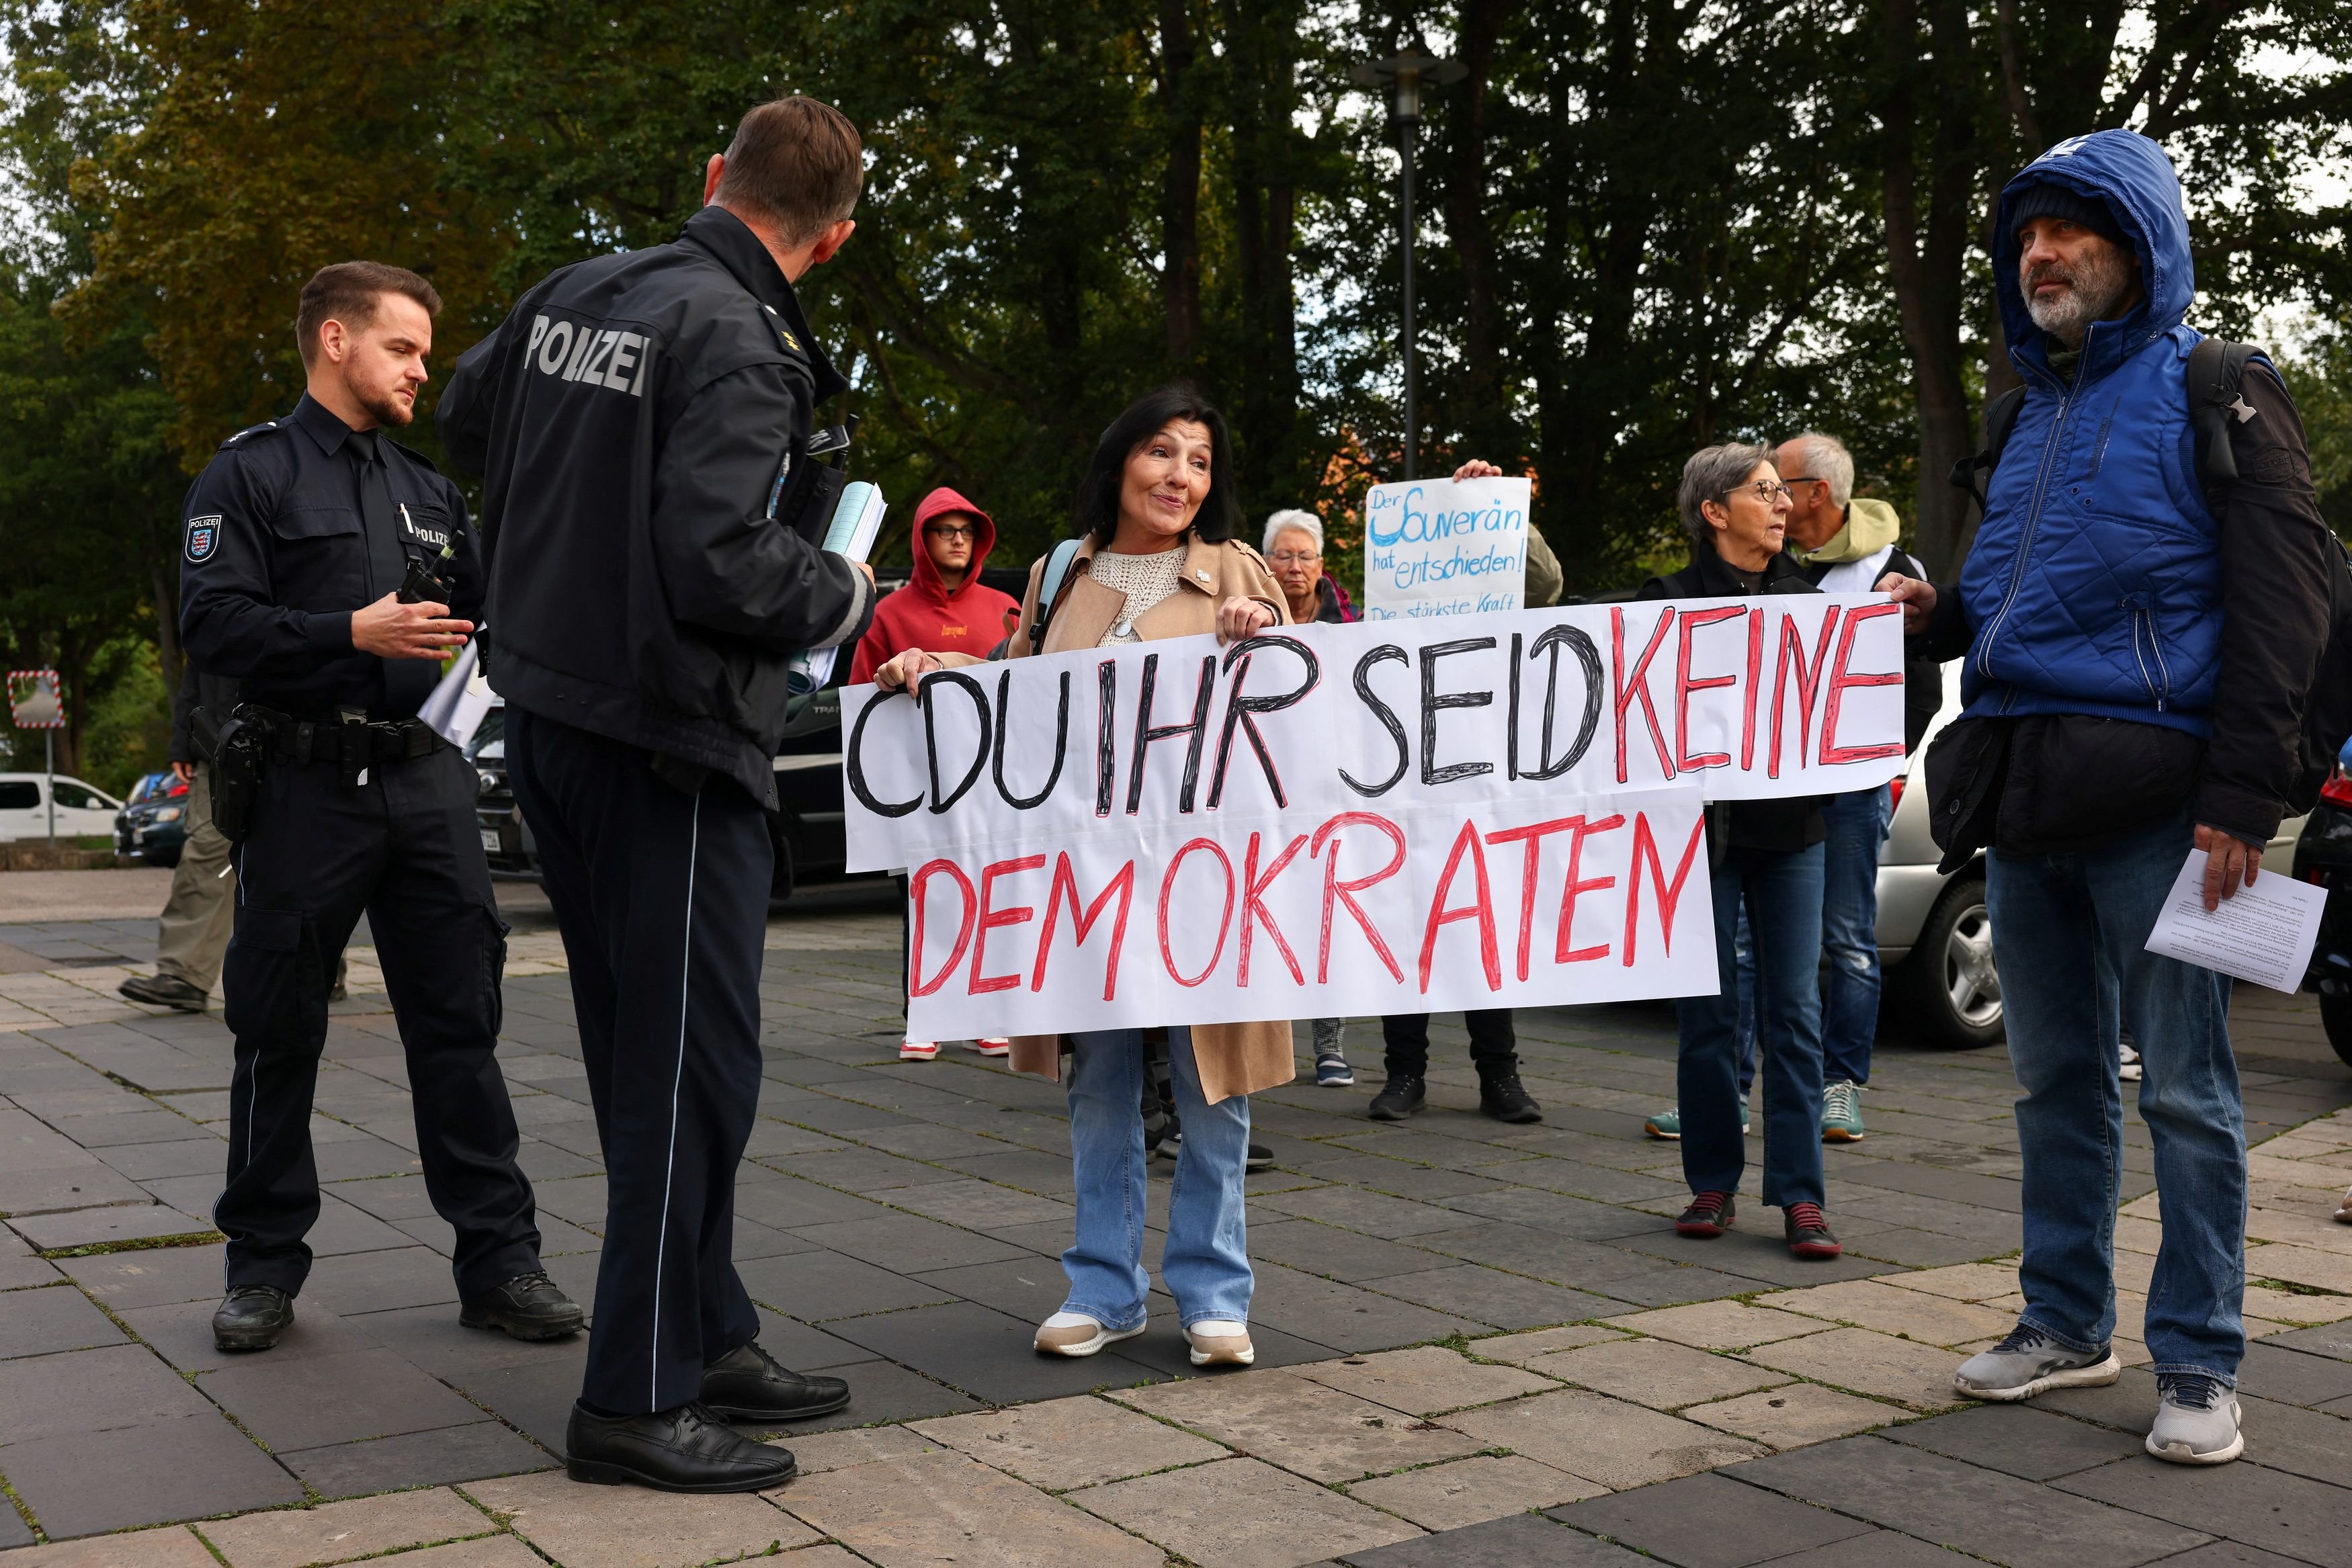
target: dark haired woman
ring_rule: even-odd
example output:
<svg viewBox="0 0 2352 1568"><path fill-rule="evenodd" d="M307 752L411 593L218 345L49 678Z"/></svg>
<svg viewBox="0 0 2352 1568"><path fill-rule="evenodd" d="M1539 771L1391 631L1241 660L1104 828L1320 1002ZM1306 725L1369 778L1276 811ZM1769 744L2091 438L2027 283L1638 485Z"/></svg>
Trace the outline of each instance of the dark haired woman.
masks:
<svg viewBox="0 0 2352 1568"><path fill-rule="evenodd" d="M1288 621L1284 592L1257 552L1232 537L1241 516L1230 439L1223 416L1188 388L1166 387L1138 400L1103 433L1081 485L1076 512L1085 539L1055 603L1038 605L1044 562L1034 564L1009 651L1016 657L1031 652L1030 627L1045 615L1045 653L1207 633L1230 642ZM1289 1022L1169 1027L1167 1045L1183 1134L1171 1186L1162 1277L1177 1303L1192 1365L1246 1364L1255 1359L1246 1322L1255 1281L1246 1251L1243 1189L1249 1129L1248 1094L1291 1081L1295 1073ZM1068 1079L1076 1207L1076 1241L1061 1260L1071 1286L1065 1305L1037 1330L1040 1353L1082 1357L1144 1332L1150 1281L1142 1261L1147 1159L1139 1098L1147 1066L1142 1028L1013 1039L1012 1067L1056 1078L1066 1045L1073 1057ZM908 651L878 667L874 679L883 690L913 689L928 671L975 663L969 655Z"/></svg>

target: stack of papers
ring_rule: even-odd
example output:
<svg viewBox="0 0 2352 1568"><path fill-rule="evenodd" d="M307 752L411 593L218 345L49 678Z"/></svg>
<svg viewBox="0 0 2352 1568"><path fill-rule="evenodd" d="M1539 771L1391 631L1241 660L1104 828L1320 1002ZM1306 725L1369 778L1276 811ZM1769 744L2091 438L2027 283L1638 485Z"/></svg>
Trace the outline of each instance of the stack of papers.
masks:
<svg viewBox="0 0 2352 1568"><path fill-rule="evenodd" d="M887 510L887 503L876 486L859 480L845 486L825 534L823 549L860 562L867 559ZM788 689L796 695L822 688L831 678L838 649L805 651L794 656L788 670Z"/></svg>

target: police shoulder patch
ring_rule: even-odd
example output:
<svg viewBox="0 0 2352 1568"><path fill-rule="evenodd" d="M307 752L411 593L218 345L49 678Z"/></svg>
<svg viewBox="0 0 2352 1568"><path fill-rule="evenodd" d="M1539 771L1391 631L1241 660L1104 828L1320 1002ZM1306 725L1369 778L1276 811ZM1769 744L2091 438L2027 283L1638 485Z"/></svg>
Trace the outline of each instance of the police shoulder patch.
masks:
<svg viewBox="0 0 2352 1568"><path fill-rule="evenodd" d="M188 519L185 530L184 556L189 562L201 564L216 551L223 518L220 513L192 517Z"/></svg>

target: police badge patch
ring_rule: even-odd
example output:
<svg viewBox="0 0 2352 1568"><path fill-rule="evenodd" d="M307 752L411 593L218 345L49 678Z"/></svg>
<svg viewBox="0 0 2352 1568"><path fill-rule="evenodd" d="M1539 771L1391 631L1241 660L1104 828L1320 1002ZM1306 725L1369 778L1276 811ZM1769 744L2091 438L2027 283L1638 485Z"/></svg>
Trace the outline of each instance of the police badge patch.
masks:
<svg viewBox="0 0 2352 1568"><path fill-rule="evenodd" d="M184 553L187 560L193 563L201 563L209 559L216 549L222 517L218 513L191 517L187 524Z"/></svg>

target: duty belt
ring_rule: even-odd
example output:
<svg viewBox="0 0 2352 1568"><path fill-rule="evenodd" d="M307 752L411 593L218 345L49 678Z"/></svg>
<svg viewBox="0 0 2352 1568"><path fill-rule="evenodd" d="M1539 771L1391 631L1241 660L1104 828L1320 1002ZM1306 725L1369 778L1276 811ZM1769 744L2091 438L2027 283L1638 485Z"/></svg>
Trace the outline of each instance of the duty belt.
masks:
<svg viewBox="0 0 2352 1568"><path fill-rule="evenodd" d="M394 721L322 723L304 720L253 705L245 705L237 715L268 734L268 754L273 760L299 763L324 761L338 764L346 780L353 783L367 768L431 755L447 747L449 743L418 718Z"/></svg>

